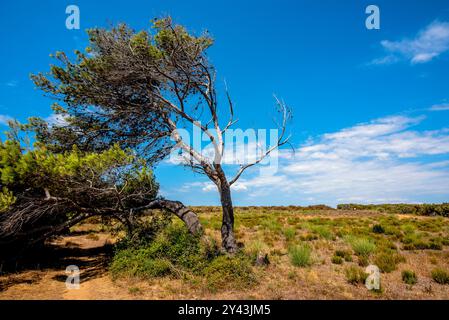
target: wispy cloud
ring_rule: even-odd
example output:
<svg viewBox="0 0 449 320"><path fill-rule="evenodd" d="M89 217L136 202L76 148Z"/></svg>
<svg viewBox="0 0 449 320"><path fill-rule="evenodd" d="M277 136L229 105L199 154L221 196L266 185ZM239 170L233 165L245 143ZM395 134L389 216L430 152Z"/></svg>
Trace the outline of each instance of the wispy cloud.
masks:
<svg viewBox="0 0 449 320"><path fill-rule="evenodd" d="M189 192L193 189L199 189L203 192L210 192L217 191L217 188L212 182L208 181L204 181L200 182L194 182L186 183L181 187L180 192ZM235 192L246 191L249 189L248 188L244 182L246 180L242 179L240 179L242 180L235 183L231 186L231 189Z"/></svg>
<svg viewBox="0 0 449 320"><path fill-rule="evenodd" d="M424 121L426 117L389 116L353 126L336 132L328 133L316 138L297 149L294 155L290 153L281 153L280 168L277 173L264 175L249 172L235 189L248 200L252 199L258 203L287 203L299 204L308 202L334 204L341 202L361 202L365 203L394 202L413 202L431 195L442 195L449 196L449 159L444 157L449 154L449 129L443 129L427 131L417 131L414 126ZM204 192L214 190L213 185L206 182L188 186L189 190L197 188Z"/></svg>
<svg viewBox="0 0 449 320"><path fill-rule="evenodd" d="M391 64L405 59L413 64L417 64L429 62L449 50L449 22L434 21L429 25L418 33L414 38L408 38L397 41L384 40L380 42L384 49L388 54L383 57L374 59L370 64L372 65Z"/></svg>
<svg viewBox="0 0 449 320"><path fill-rule="evenodd" d="M12 81L7 81L9 82L5 83L6 86L11 87L15 87L17 86L19 82L15 80L10 80Z"/></svg>
<svg viewBox="0 0 449 320"><path fill-rule="evenodd" d="M444 111L449 110L449 103L444 103L440 104L437 104L432 106L429 110L432 111Z"/></svg>
<svg viewBox="0 0 449 320"><path fill-rule="evenodd" d="M393 55L388 55L386 56L374 59L370 62L369 61L368 65L386 65L393 64L399 61L400 59L397 57Z"/></svg>
<svg viewBox="0 0 449 320"><path fill-rule="evenodd" d="M0 124L3 125L8 125L8 122L13 120L13 118L7 115L1 115L0 113Z"/></svg>

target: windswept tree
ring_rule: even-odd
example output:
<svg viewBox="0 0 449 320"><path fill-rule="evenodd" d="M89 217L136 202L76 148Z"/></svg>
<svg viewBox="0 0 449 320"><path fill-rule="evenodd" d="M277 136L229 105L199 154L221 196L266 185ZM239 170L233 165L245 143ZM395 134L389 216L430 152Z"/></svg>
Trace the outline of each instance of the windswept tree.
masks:
<svg viewBox="0 0 449 320"><path fill-rule="evenodd" d="M129 151L123 150L116 144L101 152L82 152L75 145L72 150L54 154L44 146L38 144L31 150L24 149L17 140L8 140L0 143L0 256L20 253L20 250L41 242L61 233L88 218L96 216L108 219L116 220L123 224L131 237L142 228L141 216L150 216L150 221L155 217L168 220L165 215L156 215L152 209L161 209L168 214L173 213L183 220L192 234L200 233L201 227L195 214L178 202L167 201L158 197L159 187L154 178L152 171L143 159L140 159Z"/></svg>
<svg viewBox="0 0 449 320"><path fill-rule="evenodd" d="M231 178L226 175L223 166L225 147L224 135L235 124L233 104L226 88L224 95L228 103L224 110L219 110L219 102L216 89L216 73L205 52L214 42L208 34L195 36L187 32L183 26L173 24L170 17L153 21L153 32L134 31L124 24L113 27L109 30L95 28L88 31L90 46L83 52L76 51L76 58L72 62L65 53L58 52L55 56L59 63L52 65L49 74L33 75L34 83L58 102L53 107L63 121L50 126L35 118L32 123L37 130L39 139L56 150L68 150L75 144L82 150L103 150L118 142L122 148L130 148L153 164L167 156L174 147L182 149L184 162L196 172L206 175L217 187L222 207L222 247L229 252L235 252L237 247L234 231L234 214L231 193L231 187L247 168L259 163L274 150L287 142L286 125L290 117L290 110L279 100L275 101L280 114L279 125L280 134L276 143L270 146L252 162L243 164ZM194 126L200 129L208 138L213 147L213 157L206 157L202 151L194 148L189 141L184 140L178 130ZM226 114L225 122L219 118Z"/></svg>

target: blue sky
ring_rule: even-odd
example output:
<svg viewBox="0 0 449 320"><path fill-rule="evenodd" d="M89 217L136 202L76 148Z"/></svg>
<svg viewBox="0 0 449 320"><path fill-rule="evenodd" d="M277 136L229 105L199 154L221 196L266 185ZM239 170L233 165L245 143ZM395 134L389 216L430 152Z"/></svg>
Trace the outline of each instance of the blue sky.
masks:
<svg viewBox="0 0 449 320"><path fill-rule="evenodd" d="M219 82L226 79L234 101L240 128L272 128L273 93L282 98L293 108L294 116L290 129L295 155L281 154L279 171L271 176L261 176L258 168L248 171L234 190L235 205L278 205L324 203L331 205L344 202L449 202L449 1L405 1L399 0L377 1L156 1L47 1L37 4L32 1L5 1L0 3L0 32L2 43L0 54L0 124L13 117L23 121L30 116L51 117L50 100L42 96L29 79L29 74L47 70L51 60L48 55L58 50L70 52L87 46L84 29L124 21L136 29L147 29L152 17L169 14L196 34L207 29L217 41L208 54L217 69ZM218 204L218 196L205 178L192 173L187 169L165 162L155 170L164 195L191 204ZM381 30L365 29L365 7L375 3L381 10ZM65 29L65 7L70 4L79 6L81 13L81 30Z"/></svg>

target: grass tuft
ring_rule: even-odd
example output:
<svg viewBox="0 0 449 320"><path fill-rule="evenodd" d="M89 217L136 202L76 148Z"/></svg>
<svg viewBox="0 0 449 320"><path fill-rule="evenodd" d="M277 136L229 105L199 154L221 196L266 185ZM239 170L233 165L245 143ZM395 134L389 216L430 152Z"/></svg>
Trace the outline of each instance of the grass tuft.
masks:
<svg viewBox="0 0 449 320"><path fill-rule="evenodd" d="M348 282L349 283L354 285L359 284L364 284L368 276L368 275L364 270L359 267L353 266L351 266L347 268L346 267L345 272L346 278Z"/></svg>
<svg viewBox="0 0 449 320"><path fill-rule="evenodd" d="M289 254L291 262L294 266L301 267L305 267L311 265L311 250L310 246L303 244L302 245L298 245L290 247L289 252Z"/></svg>
<svg viewBox="0 0 449 320"><path fill-rule="evenodd" d="M334 255L331 260L332 263L334 264L338 264L338 265L342 264L344 260L343 259L342 257Z"/></svg>
<svg viewBox="0 0 449 320"><path fill-rule="evenodd" d="M389 273L395 270L396 270L398 264L402 262L404 262L404 258L400 255L394 252L388 251L386 252L382 252L377 255L376 256L374 260L374 264L379 267L380 271L382 272Z"/></svg>
<svg viewBox="0 0 449 320"><path fill-rule="evenodd" d="M431 274L433 280L439 284L449 284L449 272L445 270L438 268L439 269L434 269Z"/></svg>
<svg viewBox="0 0 449 320"><path fill-rule="evenodd" d="M351 245L356 255L367 258L376 250L376 246L372 240L364 238L358 238L348 237L348 241Z"/></svg>
<svg viewBox="0 0 449 320"><path fill-rule="evenodd" d="M415 273L415 272L408 270L404 270L401 275L402 277L402 281L407 284L409 285L413 285L417 283L417 277Z"/></svg>
<svg viewBox="0 0 449 320"><path fill-rule="evenodd" d="M334 255L338 257L340 257L344 259L345 261L349 262L353 261L351 252L348 250L336 250Z"/></svg>

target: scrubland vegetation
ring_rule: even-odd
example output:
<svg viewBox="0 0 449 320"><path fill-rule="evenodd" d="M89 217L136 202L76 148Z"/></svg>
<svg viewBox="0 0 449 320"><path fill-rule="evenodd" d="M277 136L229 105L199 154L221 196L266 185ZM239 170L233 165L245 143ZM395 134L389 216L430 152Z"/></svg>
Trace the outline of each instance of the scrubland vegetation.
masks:
<svg viewBox="0 0 449 320"><path fill-rule="evenodd" d="M343 210L370 210L398 214L413 214L427 216L440 216L449 217L449 203L445 203L441 204L381 204L377 205L345 204L339 204L336 208Z"/></svg>
<svg viewBox="0 0 449 320"><path fill-rule="evenodd" d="M189 233L178 218L169 223L148 223L152 236L131 238L123 231L112 226L98 227L99 221L89 221L86 225L76 226L72 231L84 226L96 226L97 231L88 233L89 238L112 232L115 244L100 278L113 288L107 295L92 298L169 299L174 298L265 299L449 299L449 222L448 218L411 215L401 215L371 211L337 210L294 207L285 208L269 207L248 207L236 208L236 234L241 241L239 254L227 255L220 247L220 207L193 207L206 231L204 236L195 236ZM381 272L381 291L369 291L364 285L367 275L364 268L371 264L377 265ZM9 283L27 272L20 271L1 276L2 286L0 297L18 294L19 287ZM38 282L27 288L40 287Z"/></svg>

